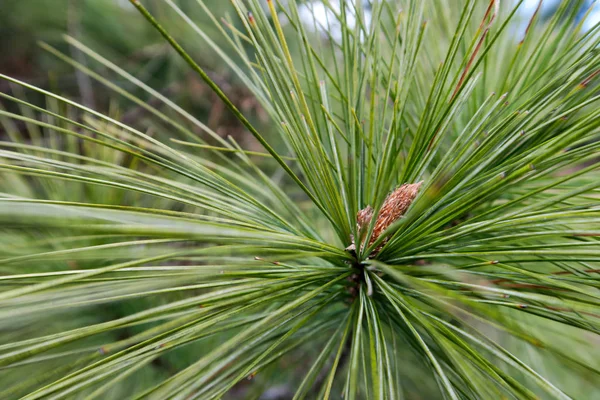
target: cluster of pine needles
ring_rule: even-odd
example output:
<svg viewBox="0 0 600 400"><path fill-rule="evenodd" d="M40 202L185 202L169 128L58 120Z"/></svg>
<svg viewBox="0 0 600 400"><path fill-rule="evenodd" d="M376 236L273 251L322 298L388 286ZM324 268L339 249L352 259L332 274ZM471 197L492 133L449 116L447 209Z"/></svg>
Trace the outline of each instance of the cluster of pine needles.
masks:
<svg viewBox="0 0 600 400"><path fill-rule="evenodd" d="M144 0L131 0L137 18L146 19L264 150L245 151L233 137L219 134L164 94L70 36L64 39L86 57L85 65L45 43L40 46L145 113L129 126L115 110L99 112L61 95L2 74L11 89L1 95L0 190L0 399L212 399L216 398L373 399L597 399L600 376L600 93L598 89L600 25L583 30L587 15L578 17L583 0L563 1L552 16L543 16L539 8L524 21L519 11L523 1L425 0L322 1L232 0L231 13L217 16L203 0L192 2L212 23L198 24L172 0L161 2L160 14ZM269 129L262 129L215 83L179 37L184 34L216 57L246 86L269 117ZM178 26L162 23L168 13Z"/></svg>

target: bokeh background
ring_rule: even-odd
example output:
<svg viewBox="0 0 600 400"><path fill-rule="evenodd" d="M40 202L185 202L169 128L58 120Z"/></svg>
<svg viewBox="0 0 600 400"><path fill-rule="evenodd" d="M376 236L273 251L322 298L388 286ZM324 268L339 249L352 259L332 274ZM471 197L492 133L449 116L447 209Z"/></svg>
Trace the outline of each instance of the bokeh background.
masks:
<svg viewBox="0 0 600 400"><path fill-rule="evenodd" d="M252 150L256 145L250 135L245 135L239 123L225 110L224 106L139 14L127 0L1 0L0 5L0 72L40 87L49 89L103 112L118 112L126 123L143 127L144 114L141 109L122 99L113 92L40 47L40 42L46 43L77 61L103 75L107 71L65 41L65 35L71 36L170 98L222 136L230 135L242 145ZM265 129L266 117L250 93L210 49L198 40L198 35L182 21L163 0L149 0L144 3L168 28L211 76L235 102L237 106L259 126ZM220 36L195 0L173 1L213 38ZM233 14L228 2L213 1L208 3L215 14L228 18ZM122 79L106 74L107 78L132 93L147 98ZM0 91L11 92L8 82L0 81Z"/></svg>

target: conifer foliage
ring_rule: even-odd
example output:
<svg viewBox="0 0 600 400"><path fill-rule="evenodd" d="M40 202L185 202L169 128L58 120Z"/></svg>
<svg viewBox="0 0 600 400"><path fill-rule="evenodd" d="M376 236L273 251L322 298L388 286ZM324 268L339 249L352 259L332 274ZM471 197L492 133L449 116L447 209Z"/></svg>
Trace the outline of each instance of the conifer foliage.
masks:
<svg viewBox="0 0 600 400"><path fill-rule="evenodd" d="M0 398L49 399L139 398L162 399L261 398L328 399L484 399L593 398L600 378L600 163L599 24L585 30L587 14L579 18L580 1L563 1L553 15L543 19L539 8L524 21L521 1L413 0L316 2L232 0L231 14L215 15L203 0L186 3L203 11L214 25L197 24L175 1L130 0L140 19L145 19L262 146L260 151L241 148L232 136L222 136L160 92L72 37L65 39L88 57L86 66L44 43L40 46L144 111L142 119L126 125L117 111L98 112L66 97L1 74L12 90L2 93L0 159ZM184 34L223 62L251 92L269 117L270 129L260 129L182 44ZM166 12L179 18L177 27L161 21Z"/></svg>

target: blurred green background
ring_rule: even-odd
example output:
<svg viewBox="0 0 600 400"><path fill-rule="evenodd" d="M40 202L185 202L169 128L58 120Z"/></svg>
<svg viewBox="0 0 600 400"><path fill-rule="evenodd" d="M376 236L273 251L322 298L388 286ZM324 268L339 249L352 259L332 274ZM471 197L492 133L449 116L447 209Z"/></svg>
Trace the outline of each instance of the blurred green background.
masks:
<svg viewBox="0 0 600 400"><path fill-rule="evenodd" d="M103 112L118 109L124 122L140 126L145 116L143 112L100 84L40 47L39 42L48 44L142 98L149 98L117 76L107 73L105 69L65 42L64 35L71 36L170 98L222 136L231 135L242 145L252 150L257 147L250 135L245 135L241 126L225 109L217 98L169 47L160 36L139 14L127 0L1 0L0 5L0 72L43 88L49 89ZM250 93L233 75L219 58L181 18L162 0L147 0L145 4L224 90L237 106L259 126L265 128L266 116ZM189 17L213 38L222 37L195 1L174 1ZM215 15L227 18L233 15L228 2L213 1L207 3ZM10 84L0 80L0 91L11 92Z"/></svg>

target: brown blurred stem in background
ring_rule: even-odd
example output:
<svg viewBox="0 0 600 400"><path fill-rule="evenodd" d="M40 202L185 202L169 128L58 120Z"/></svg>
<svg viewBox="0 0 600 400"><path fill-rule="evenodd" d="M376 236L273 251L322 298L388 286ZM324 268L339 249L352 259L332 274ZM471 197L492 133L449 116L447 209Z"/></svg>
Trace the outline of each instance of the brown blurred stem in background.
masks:
<svg viewBox="0 0 600 400"><path fill-rule="evenodd" d="M67 13L67 23L69 35L77 39L81 39L81 1L77 0L70 0L69 3ZM80 70L76 70L76 80L80 93L82 104L90 108L95 109L95 104L94 95L91 78ZM69 45L71 57L80 64L87 66L86 59L80 50L71 45Z"/></svg>

